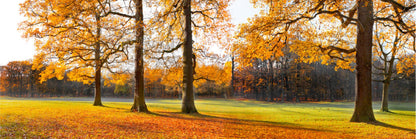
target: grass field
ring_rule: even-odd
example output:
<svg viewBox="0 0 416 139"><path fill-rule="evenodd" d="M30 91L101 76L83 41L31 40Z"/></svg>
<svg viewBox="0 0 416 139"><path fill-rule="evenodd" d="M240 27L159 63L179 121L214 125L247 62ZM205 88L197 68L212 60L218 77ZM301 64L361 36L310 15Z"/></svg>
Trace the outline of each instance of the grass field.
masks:
<svg viewBox="0 0 416 139"><path fill-rule="evenodd" d="M188 115L179 113L181 104L179 100L152 100L148 101L149 110L153 112L146 114L128 112L132 103L126 102L103 102L106 107L98 107L92 106L92 102L82 101L66 101L56 100L52 101L34 100L27 100L1 97L0 102L0 138L13 138L17 137L28 138L410 138L415 139L415 103L406 103L390 102L390 108L393 113L378 112L379 103L375 102L373 106L376 118L380 122L372 123L355 123L349 122L353 112L353 102L342 102L296 103L275 104L252 101L196 100L196 106L201 114Z"/></svg>

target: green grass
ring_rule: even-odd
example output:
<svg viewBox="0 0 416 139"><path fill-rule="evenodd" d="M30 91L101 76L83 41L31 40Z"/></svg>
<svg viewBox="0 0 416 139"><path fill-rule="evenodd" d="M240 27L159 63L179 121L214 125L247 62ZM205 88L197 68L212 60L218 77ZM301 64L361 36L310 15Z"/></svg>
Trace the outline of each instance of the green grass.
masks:
<svg viewBox="0 0 416 139"><path fill-rule="evenodd" d="M354 102L330 102L308 103L268 103L253 101L219 100L221 99L205 100L196 100L196 106L201 115L187 115L176 113L180 111L181 104L180 100L151 100L147 102L151 114L135 114L128 111L132 103L124 102L103 102L106 107L92 107L92 102L78 101L52 101L26 100L11 98L0 98L0 137L22 137L26 136L45 137L80 137L75 135L67 135L72 132L59 131L51 129L55 134L44 136L42 129L36 130L30 128L47 128L48 126L42 124L49 118L53 118L67 120L61 126L77 128L82 128L84 123L93 120L98 115L98 119L108 119L103 124L108 125L112 125L116 122L123 122L119 119L135 117L139 119L151 117L152 121L130 121L133 123L123 123L134 126L134 122L138 123L145 122L149 124L154 124L153 129L164 131L140 135L143 137L160 138L171 137L176 138L189 137L230 138L275 137L285 135L284 138L303 138L309 136L315 138L415 138L415 104L411 103L389 102L391 112L379 112L380 102L374 102L373 106L375 117L380 122L372 123L359 123L349 122L353 112ZM175 130L164 129L165 120L177 120L176 123L188 122L191 123L203 123L200 125L192 125L202 128L209 125L217 128L219 127L224 129L211 133L221 132L222 135L210 134L207 132L196 131L183 127L183 135L179 135ZM233 133L237 131L244 133L244 135ZM31 121L35 119L43 119L44 117L45 121L39 120ZM117 129L121 127L114 127L110 126L109 128ZM175 128L182 125L182 124L172 126ZM124 134L121 129L118 134ZM265 136L269 134L277 134L272 136ZM59 136L61 132L67 134ZM74 112L79 114L71 116ZM110 138L118 136L107 136ZM103 130L103 134L107 132ZM93 136L99 138L101 136ZM23 130L16 130L19 128Z"/></svg>
<svg viewBox="0 0 416 139"><path fill-rule="evenodd" d="M279 124L283 125L301 127L311 129L357 134L365 137L369 134L378 134L395 135L394 132L399 131L405 133L411 133L414 137L415 127L415 103L395 102L390 102L389 104L391 112L380 112L380 102L373 102L373 108L377 123L360 123L348 122L353 114L354 102L328 102L306 103L269 103L254 101L237 101L233 100L229 101L219 100L199 100L195 102L197 108L202 114L223 117L260 121ZM153 107L169 109L173 111L179 111L180 109L179 100L160 100L156 102L150 103L149 106Z"/></svg>

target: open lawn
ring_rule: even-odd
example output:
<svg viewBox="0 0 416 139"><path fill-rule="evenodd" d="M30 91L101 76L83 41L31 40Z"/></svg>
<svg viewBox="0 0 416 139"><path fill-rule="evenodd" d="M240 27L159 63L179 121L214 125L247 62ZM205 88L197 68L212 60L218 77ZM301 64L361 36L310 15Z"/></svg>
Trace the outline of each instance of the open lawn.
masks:
<svg viewBox="0 0 416 139"><path fill-rule="evenodd" d="M196 100L196 106L201 114L189 115L179 113L181 104L180 100L147 100L151 113L146 114L129 112L131 102L103 102L105 107L92 106L92 102L88 101L37 100L28 100L0 97L0 138L13 138L17 137L38 138L144 138L410 138L415 139L415 103L406 103L390 102L391 113L379 112L379 103L375 102L373 106L376 118L380 122L374 123L355 123L349 122L353 112L354 102L342 102L296 103L275 104L252 101L220 100Z"/></svg>

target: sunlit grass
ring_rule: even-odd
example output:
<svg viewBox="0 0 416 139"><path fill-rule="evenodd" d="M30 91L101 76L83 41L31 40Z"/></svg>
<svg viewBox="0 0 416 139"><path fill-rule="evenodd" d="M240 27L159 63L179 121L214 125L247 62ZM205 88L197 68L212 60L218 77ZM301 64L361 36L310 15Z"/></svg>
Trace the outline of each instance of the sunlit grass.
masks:
<svg viewBox="0 0 416 139"><path fill-rule="evenodd" d="M180 100L148 100L148 108L153 113L147 114L129 113L130 102L103 102L106 107L98 107L92 106L92 102L82 101L54 101L26 100L11 98L0 98L0 137L23 137L60 138L64 137L73 138L140 138L144 137L151 138L241 138L415 138L415 108L414 103L405 103L391 102L390 107L393 113L378 112L379 102L373 105L376 118L379 123L353 123L349 121L353 112L353 102L344 102L296 103L281 103L277 104L252 101L196 100L196 106L201 115L188 115L179 113L181 105Z"/></svg>

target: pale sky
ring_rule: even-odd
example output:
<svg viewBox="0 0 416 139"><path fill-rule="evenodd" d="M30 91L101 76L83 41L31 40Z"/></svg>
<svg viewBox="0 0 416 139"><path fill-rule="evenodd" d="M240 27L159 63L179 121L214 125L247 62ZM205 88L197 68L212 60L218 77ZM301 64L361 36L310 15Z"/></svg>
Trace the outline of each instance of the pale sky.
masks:
<svg viewBox="0 0 416 139"><path fill-rule="evenodd" d="M0 65L6 65L9 61L25 60L32 59L34 54L35 48L32 41L21 38L21 32L17 31L18 23L24 19L19 13L19 4L25 0L4 0L0 6L0 17L3 19L0 23ZM242 23L247 21L247 18L254 16L258 12L249 2L249 0L235 0L231 6L230 9L232 17L232 23L236 24Z"/></svg>
<svg viewBox="0 0 416 139"><path fill-rule="evenodd" d="M28 41L25 39L21 38L21 33L17 31L18 23L23 20L19 13L19 3L25 0L7 0L2 2L0 5L0 16L2 19L0 22L0 65L6 65L9 61L24 60L30 59L33 57L35 48L33 45L33 41Z"/></svg>

